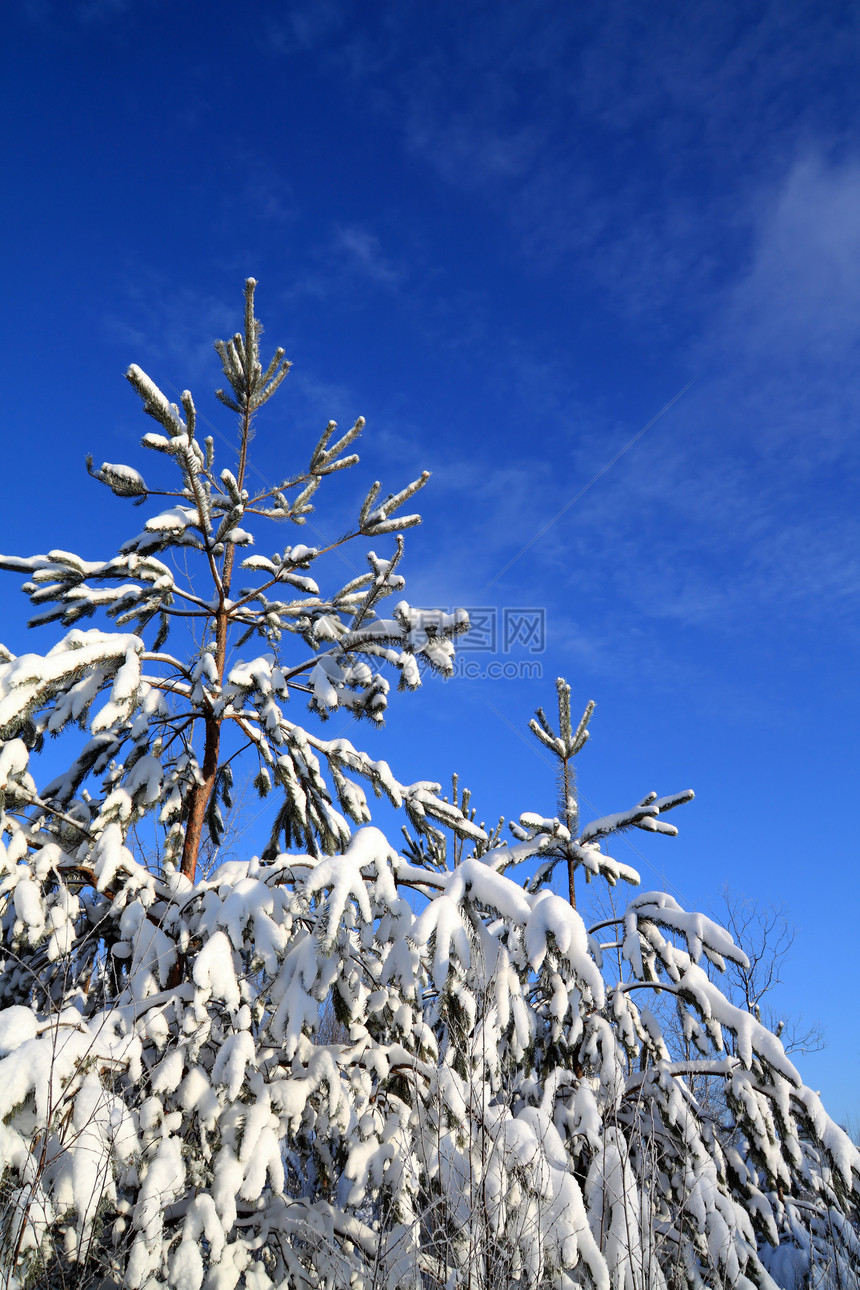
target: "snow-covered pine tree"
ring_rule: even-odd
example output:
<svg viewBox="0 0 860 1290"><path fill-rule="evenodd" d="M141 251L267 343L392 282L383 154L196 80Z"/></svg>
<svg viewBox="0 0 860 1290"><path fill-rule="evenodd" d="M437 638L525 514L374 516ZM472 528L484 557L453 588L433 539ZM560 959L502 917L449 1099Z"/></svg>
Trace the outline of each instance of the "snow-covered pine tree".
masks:
<svg viewBox="0 0 860 1290"><path fill-rule="evenodd" d="M573 728L567 686L559 682L559 733L540 711L533 731L559 761L563 798L558 818L521 814L512 844L478 826L467 797L426 782L400 785L387 765L287 714L299 694L320 717L339 707L379 721L387 699L386 667L409 689L419 684L419 657L446 673L465 614L427 621L401 599L387 619L378 615L384 598L402 592L400 531L418 519L398 513L427 476L381 501L375 483L349 532L335 544L244 556L256 530L272 519L302 524L323 476L353 464L361 420L339 438L330 424L302 471L256 494L247 487L252 418L288 372L282 350L263 368L250 281L243 332L217 346L229 388L218 396L240 419L239 463L216 474L212 440L200 442L190 393L176 406L135 366L127 376L160 428L142 443L169 460L175 484L151 489L135 469L107 464L90 471L121 497L162 508L107 562L61 552L0 563L25 575L38 622L60 621L69 630L45 656L4 654L0 667L0 1266L5 1287L122 1285L134 1290L258 1290L319 1287L490 1288L844 1286L860 1274L860 1156L797 1075L776 1036L726 999L700 966L743 957L726 932L659 893L638 894L619 918L593 928L550 886L558 864L598 880L639 882L600 845L629 826L674 834L662 816L692 795L647 796L629 810L580 826L571 761L585 743L589 713ZM219 835L235 757L253 760L258 791L277 795L271 839L263 854L203 871L200 846ZM334 545L363 538L389 543L387 554L368 553L369 572L328 595L310 573ZM401 854L372 825L362 781L405 811L411 832ZM671 996L697 1058L674 1061L647 999ZM84 730L67 772L39 777L45 736ZM690 1092L692 1075L716 1080L725 1092L726 1122L708 1120ZM155 861L136 847L146 821L163 835ZM114 619L112 631L75 625L98 612Z"/></svg>

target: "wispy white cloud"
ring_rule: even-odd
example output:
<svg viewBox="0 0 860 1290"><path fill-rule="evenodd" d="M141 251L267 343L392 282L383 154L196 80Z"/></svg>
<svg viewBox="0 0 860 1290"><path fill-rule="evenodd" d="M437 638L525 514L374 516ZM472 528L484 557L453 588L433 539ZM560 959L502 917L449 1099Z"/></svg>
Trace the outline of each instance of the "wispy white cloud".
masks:
<svg viewBox="0 0 860 1290"><path fill-rule="evenodd" d="M204 380L206 388L210 385L213 368L212 338L232 336L241 315L241 296L229 300L189 287L175 287L161 274L153 271L139 272L132 278L128 278L118 294L122 306L103 319L103 331L115 341L128 348L128 361L141 364L157 362L163 365L162 373L150 372L155 381L171 379L185 387L197 380Z"/></svg>
<svg viewBox="0 0 860 1290"><path fill-rule="evenodd" d="M132 7L132 0L78 0L70 4L57 3L57 0L23 0L22 11L28 20L41 27L45 27L49 24L55 31L65 17L69 17L83 26L89 26L119 18L128 13ZM146 0L137 0L138 7L142 7Z"/></svg>
<svg viewBox="0 0 860 1290"><path fill-rule="evenodd" d="M334 250L341 253L346 264L359 275L382 287L397 288L405 278L405 271L383 252L380 239L368 229L355 225L336 227L334 239Z"/></svg>
<svg viewBox="0 0 860 1290"><path fill-rule="evenodd" d="M413 27L386 35L400 44L389 60L389 114L401 120L405 146L448 185L477 194L512 231L515 249L536 272L557 271L559 262L576 262L578 273L612 295L612 307L657 324L665 308L697 316L726 274L734 274L748 248L762 184L777 184L791 164L800 138L844 128L839 88L860 51L860 20L770 3L743 21L714 0L673 15L659 9L638 10L621 1L564 10L540 0L504 5L442 6L419 49Z"/></svg>
<svg viewBox="0 0 860 1290"><path fill-rule="evenodd" d="M749 270L731 292L721 324L728 343L739 340L745 354L781 363L812 362L828 364L855 357L860 338L860 160L852 158L840 164L830 164L819 154L809 153L795 163L774 193L763 197L763 213L758 222Z"/></svg>
<svg viewBox="0 0 860 1290"><path fill-rule="evenodd" d="M337 0L311 0L311 3L296 3L281 7L281 13L267 13L264 20L265 40L272 52L283 55L304 53L331 40L340 33L346 18L345 6Z"/></svg>
<svg viewBox="0 0 860 1290"><path fill-rule="evenodd" d="M860 330L860 164L850 160L836 164L806 153L780 180L759 191L750 255L743 271L707 298L702 334L686 345L687 362L702 379L665 425L624 460L533 550L529 569L550 584L575 567L580 591L592 598L611 587L620 614L634 608L639 622L667 620L726 633L746 631L757 615L771 627L823 618L834 633L851 632L860 595L860 540L851 501L860 473L856 427L860 412L860 392L856 377ZM605 442L606 427L597 435L583 435L572 463L574 479ZM555 479L543 483L549 514L560 493Z"/></svg>
<svg viewBox="0 0 860 1290"><path fill-rule="evenodd" d="M530 124L505 125L506 108L517 107L515 96L505 92L499 81L494 79L477 102L458 108L425 100L413 103L406 138L408 148L430 163L440 176L463 187L477 189L488 183L519 181L530 172L539 158L542 142L540 129Z"/></svg>
<svg viewBox="0 0 860 1290"><path fill-rule="evenodd" d="M22 11L27 19L36 26L42 27L52 18L53 6L50 0L23 0Z"/></svg>
<svg viewBox="0 0 860 1290"><path fill-rule="evenodd" d="M85 24L106 21L123 15L131 8L131 0L82 0L75 7L75 13L78 20Z"/></svg>
<svg viewBox="0 0 860 1290"><path fill-rule="evenodd" d="M369 16L353 3L324 1L298 5L278 17L272 47L294 58L313 56L360 85L363 109L438 181L478 197L493 227L508 226L513 252L530 273L541 275L574 265L581 282L608 294L612 308L656 328L683 314L698 323L727 274L733 277L749 252L762 190L780 184L795 158L799 141L845 130L844 91L860 53L860 14L836 14L801 0L788 8L772 0L742 18L717 0L707 0L676 14L664 9L637 10L625 0L563 8L547 0L519 0L501 7L486 0L467 6L444 0L416 22L407 10L395 9Z"/></svg>

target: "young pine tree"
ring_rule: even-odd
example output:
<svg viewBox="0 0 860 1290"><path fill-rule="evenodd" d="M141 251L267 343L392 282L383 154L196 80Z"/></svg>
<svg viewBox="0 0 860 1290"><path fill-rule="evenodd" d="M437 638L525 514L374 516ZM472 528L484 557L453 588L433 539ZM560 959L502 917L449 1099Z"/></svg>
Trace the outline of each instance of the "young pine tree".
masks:
<svg viewBox="0 0 860 1290"><path fill-rule="evenodd" d="M244 331L216 346L228 384L218 398L239 419L239 461L216 472L212 439L200 441L190 393L176 406L135 366L127 376L158 428L142 444L167 459L172 483L152 489L132 467L105 464L89 471L116 494L153 509L140 531L104 562L61 551L0 564L23 574L39 623L59 621L67 631L45 656L2 654L0 680L0 1272L6 1287L123 1285L133 1290L286 1290L290 1288L617 1287L846 1285L860 1267L860 1156L799 1077L776 1036L725 997L700 967L744 960L726 932L659 893L638 894L620 917L588 929L574 906L576 869L597 880L639 882L599 844L630 826L675 833L661 817L692 795L648 796L631 809L581 827L571 762L584 743L591 708L574 730L567 686L559 681L559 734L540 711L533 731L558 759L562 797L558 818L521 814L511 844L478 825L467 796L424 782L402 785L387 766L294 713L299 698L321 718L338 708L379 722L393 673L407 689L420 684L419 658L445 674L467 615L424 617L401 599L382 617L385 598L402 594L400 531L418 520L399 512L427 477L381 500L375 483L344 537L320 547L288 544L269 557L247 551L270 520L303 525L324 476L353 465L361 419L340 438L330 423L303 470L257 492L248 487L253 418L289 370L280 349L264 369L252 282L247 283ZM218 843L236 762L251 763L258 793L274 796L272 834L262 854L204 869L201 850ZM368 571L333 592L319 589L329 551L366 538ZM412 834L400 855L371 824L365 785L403 809ZM671 997L696 1057L674 1060L647 1000ZM694 1079L719 1083L727 1122L706 1117L691 1091ZM74 753L66 771L41 774L46 735ZM134 848L144 824L161 833L156 863ZM550 887L559 863L567 870L568 899ZM113 620L111 630L76 625L97 613ZM603 968L607 950L619 951L619 973Z"/></svg>

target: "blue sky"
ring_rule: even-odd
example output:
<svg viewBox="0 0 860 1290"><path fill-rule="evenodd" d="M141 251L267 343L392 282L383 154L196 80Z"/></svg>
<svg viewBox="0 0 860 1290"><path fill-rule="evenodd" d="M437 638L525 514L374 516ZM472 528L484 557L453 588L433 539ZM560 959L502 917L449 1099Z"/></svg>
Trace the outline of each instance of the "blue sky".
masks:
<svg viewBox="0 0 860 1290"><path fill-rule="evenodd" d="M238 326L243 278L253 273L268 340L295 360L286 391L259 424L256 464L270 478L294 468L327 420L368 419L360 468L334 483L316 522L327 533L374 477L394 488L427 467L435 476L421 497L425 525L410 535L405 571L412 604L543 610L547 642L539 656L518 645L495 661L540 663L542 678L434 682L392 704L386 731L364 735L405 780L461 774L485 818L555 808L552 773L521 735L537 703L553 704L555 675L569 678L576 703L597 700L592 744L579 761L581 792L597 813L624 808L647 791L695 787L698 801L677 814L680 838L622 841L617 857L640 868L647 888L667 884L691 906L716 908L722 884L763 904L785 904L798 931L781 1007L826 1025L828 1048L800 1065L836 1115L857 1114L860 1071L856 952L860 889L852 800L856 802L860 180L857 85L860 11L850 4L491 3L438 0L424 5L136 0L24 0L5 14L3 279L6 287L3 550L23 555L60 546L101 558L134 529L137 516L84 476L83 455L141 465L137 440L146 427L121 372L134 360L167 388L190 386L204 412L229 438L230 420L210 395L219 378L210 342ZM10 577L3 601L3 637L20 650L27 607ZM687 385L684 394L607 470L602 469Z"/></svg>

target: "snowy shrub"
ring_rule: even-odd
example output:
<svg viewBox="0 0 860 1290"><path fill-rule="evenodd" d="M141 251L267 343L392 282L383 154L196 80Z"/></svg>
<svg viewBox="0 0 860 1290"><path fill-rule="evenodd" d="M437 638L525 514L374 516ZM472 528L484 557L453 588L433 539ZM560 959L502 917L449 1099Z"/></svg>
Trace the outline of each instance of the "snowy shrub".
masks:
<svg viewBox="0 0 860 1290"><path fill-rule="evenodd" d="M559 682L559 731L540 709L531 729L558 760L563 797L558 818L520 814L509 843L479 827L466 799L427 782L400 784L388 765L290 715L300 694L321 719L344 705L354 715L381 721L392 673L406 689L420 685L420 662L448 674L465 613L427 618L402 599L401 531L419 518L399 513L428 476L382 499L375 483L343 541L372 540L366 571L333 593L319 588L329 549L290 544L270 557L248 553L264 520L304 523L323 477L354 464L361 419L340 438L330 423L303 470L255 493L247 469L253 417L288 373L281 349L263 370L249 280L243 333L217 345L228 387L217 397L240 418L239 465L216 472L212 439L200 442L190 393L176 406L135 366L126 375L159 428L142 439L173 473L151 489L135 469L106 463L89 471L121 498L156 506L139 531L105 562L58 550L0 565L24 574L38 624L58 620L65 632L46 656L1 654L0 667L0 1263L6 1287L70 1285L205 1290L335 1287L441 1290L558 1287L832 1287L856 1284L860 1267L860 1155L801 1079L777 1036L714 984L712 971L744 957L725 930L660 893L639 892L619 915L587 927L575 903L575 877L637 885L638 875L606 853L607 840L630 827L675 834L664 817L693 794L648 795L629 809L581 826L571 762L587 741L591 704L574 727L566 684ZM273 797L271 838L261 855L217 863L236 757L251 761L258 794ZM404 811L411 832L399 853L372 824L366 787ZM41 756L47 735L59 735L70 764L45 784ZM673 1002L686 1048L681 1054L657 1019L657 998ZM705 1114L693 1091L703 1081L719 1088L722 1118ZM552 889L556 872L567 874L566 897Z"/></svg>

